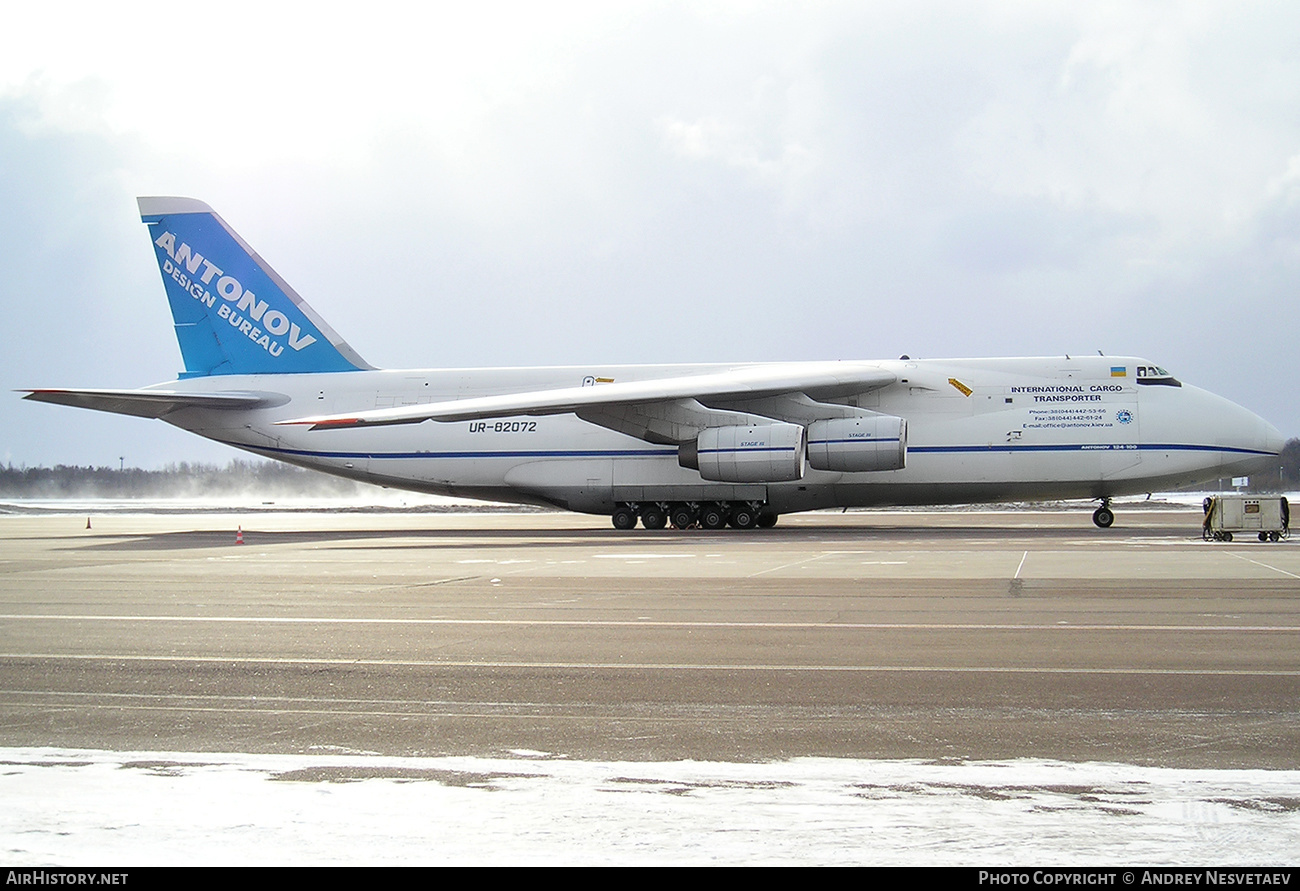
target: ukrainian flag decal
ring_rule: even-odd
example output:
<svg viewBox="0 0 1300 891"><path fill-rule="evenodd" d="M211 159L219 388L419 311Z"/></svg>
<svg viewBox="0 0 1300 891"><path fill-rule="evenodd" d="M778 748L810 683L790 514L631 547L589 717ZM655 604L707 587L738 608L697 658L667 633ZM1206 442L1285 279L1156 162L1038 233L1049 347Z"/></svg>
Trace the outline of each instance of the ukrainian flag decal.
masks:
<svg viewBox="0 0 1300 891"><path fill-rule="evenodd" d="M1111 366L1111 378L1121 378L1126 377L1126 366Z"/></svg>

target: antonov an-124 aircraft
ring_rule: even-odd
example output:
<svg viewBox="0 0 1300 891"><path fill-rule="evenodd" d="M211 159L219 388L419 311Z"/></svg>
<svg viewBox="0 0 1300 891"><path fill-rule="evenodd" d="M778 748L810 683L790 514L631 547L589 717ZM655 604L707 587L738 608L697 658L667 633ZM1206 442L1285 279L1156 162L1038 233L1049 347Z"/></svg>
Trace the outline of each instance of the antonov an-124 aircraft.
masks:
<svg viewBox="0 0 1300 891"><path fill-rule="evenodd" d="M27 399L157 419L252 453L367 482L429 493L550 506L609 516L618 529L770 527L782 513L834 507L935 504L1044 499L1097 499L1094 523L1103 528L1114 522L1109 499L1246 473L1280 453L1282 438L1275 428L1243 407L1182 382L1146 358L1094 356L944 360L841 361L759 364L380 370L367 363L208 205L186 197L139 198L170 304L185 368L178 380L134 390L35 389Z"/></svg>

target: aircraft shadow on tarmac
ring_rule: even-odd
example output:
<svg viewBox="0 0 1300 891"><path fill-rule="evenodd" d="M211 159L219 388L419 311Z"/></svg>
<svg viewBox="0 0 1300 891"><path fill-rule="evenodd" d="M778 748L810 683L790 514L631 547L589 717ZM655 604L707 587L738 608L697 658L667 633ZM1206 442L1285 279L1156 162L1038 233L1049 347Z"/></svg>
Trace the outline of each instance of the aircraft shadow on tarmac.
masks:
<svg viewBox="0 0 1300 891"><path fill-rule="evenodd" d="M1195 524L1172 520L1169 524L1100 531L1083 527L992 526L985 521L960 526L940 527L903 524L811 527L764 530L666 530L632 535L612 529L424 529L261 531L254 526L242 527L243 545L323 545L342 550L388 548L552 549L558 546L642 548L649 546L679 546L822 541L834 545L885 545L923 548L930 544L953 548L964 542L982 547L1000 544L1117 544L1127 541L1200 540L1200 529ZM93 535L102 540L78 548L115 551L156 551L237 547L235 530L202 530L119 535Z"/></svg>

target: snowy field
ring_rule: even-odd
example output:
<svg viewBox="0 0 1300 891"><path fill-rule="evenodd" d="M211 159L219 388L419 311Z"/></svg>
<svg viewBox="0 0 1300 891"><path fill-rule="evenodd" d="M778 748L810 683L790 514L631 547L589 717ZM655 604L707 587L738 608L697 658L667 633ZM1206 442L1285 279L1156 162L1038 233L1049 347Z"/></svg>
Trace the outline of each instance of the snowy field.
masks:
<svg viewBox="0 0 1300 891"><path fill-rule="evenodd" d="M402 758L359 754L265 755L90 751L0 748L0 857L12 865L511 864L629 864L1118 865L1294 865L1300 841L1300 771L1167 769L1098 763L1075 764L1032 760L953 764L808 758L776 763L580 762L531 751L502 759L460 757Z"/></svg>

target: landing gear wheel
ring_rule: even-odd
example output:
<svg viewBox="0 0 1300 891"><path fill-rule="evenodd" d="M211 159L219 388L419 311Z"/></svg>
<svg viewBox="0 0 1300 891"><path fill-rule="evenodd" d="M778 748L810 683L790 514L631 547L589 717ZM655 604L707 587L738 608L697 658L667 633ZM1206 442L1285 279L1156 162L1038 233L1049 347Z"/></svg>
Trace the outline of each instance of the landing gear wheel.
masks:
<svg viewBox="0 0 1300 891"><path fill-rule="evenodd" d="M641 522L644 527L649 530L658 530L664 528L667 522L667 517L664 511L656 507L644 508L641 513Z"/></svg>
<svg viewBox="0 0 1300 891"><path fill-rule="evenodd" d="M1225 542L1233 542L1233 533L1226 531L1222 533L1222 540Z"/></svg>
<svg viewBox="0 0 1300 891"><path fill-rule="evenodd" d="M615 528L621 530L629 530L634 529L637 523L637 516L629 507L620 507L615 509L612 515L612 521Z"/></svg>
<svg viewBox="0 0 1300 891"><path fill-rule="evenodd" d="M745 505L741 505L733 509L728 521L732 528L739 529L747 529L754 528L758 522L758 515L754 510Z"/></svg>
<svg viewBox="0 0 1300 891"><path fill-rule="evenodd" d="M701 511L699 520L701 525L707 529L721 529L726 524L727 518L727 511L721 505L713 504L705 506Z"/></svg>
<svg viewBox="0 0 1300 891"><path fill-rule="evenodd" d="M1093 515L1093 521L1099 528L1108 528L1114 523L1114 513L1107 507L1103 506L1098 508Z"/></svg>
<svg viewBox="0 0 1300 891"><path fill-rule="evenodd" d="M1262 531L1258 533L1258 540L1261 542L1267 542L1269 539L1269 533Z"/></svg>
<svg viewBox="0 0 1300 891"><path fill-rule="evenodd" d="M758 520L758 526L761 528L770 528L776 525L779 515L775 513L760 513Z"/></svg>
<svg viewBox="0 0 1300 891"><path fill-rule="evenodd" d="M1276 531L1270 531L1268 535L1270 542L1278 542L1281 538L1281 534Z"/></svg>
<svg viewBox="0 0 1300 891"><path fill-rule="evenodd" d="M677 529L687 529L694 525L697 521L697 517L696 512L687 506L680 506L672 508L670 516L673 527Z"/></svg>

